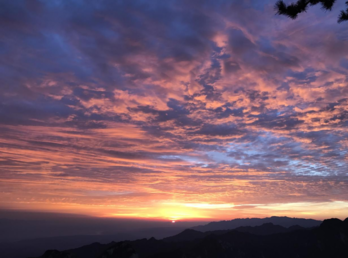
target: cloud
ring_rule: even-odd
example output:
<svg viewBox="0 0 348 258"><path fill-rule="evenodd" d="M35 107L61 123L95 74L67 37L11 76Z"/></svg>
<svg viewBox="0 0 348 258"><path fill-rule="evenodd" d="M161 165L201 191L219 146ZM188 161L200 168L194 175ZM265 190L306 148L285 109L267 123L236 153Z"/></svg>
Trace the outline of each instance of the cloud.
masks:
<svg viewBox="0 0 348 258"><path fill-rule="evenodd" d="M222 208L233 203L238 209L238 215L243 216L252 210L248 205L262 203L261 212L274 204L284 208L295 202L344 202L348 201L346 173L348 147L347 136L348 110L346 29L336 23L335 9L325 14L314 8L294 21L274 15L273 1L99 1L9 1L1 3L0 14L0 76L2 81L0 89L0 163L2 167L0 207L23 208L30 204L37 209L53 209L86 213L102 205L100 215L117 214L135 214L153 217L161 215L160 207L165 202L188 203L191 212L200 205L210 211L212 207ZM204 217L211 216L227 219L224 214L204 213ZM317 213L320 207L315 206L312 211ZM104 193L132 193L110 195Z"/></svg>

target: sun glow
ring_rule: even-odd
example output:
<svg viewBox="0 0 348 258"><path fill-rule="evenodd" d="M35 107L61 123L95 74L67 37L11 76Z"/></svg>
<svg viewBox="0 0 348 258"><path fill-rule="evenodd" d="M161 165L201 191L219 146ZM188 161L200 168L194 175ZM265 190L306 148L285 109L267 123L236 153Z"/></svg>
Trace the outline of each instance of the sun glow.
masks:
<svg viewBox="0 0 348 258"><path fill-rule="evenodd" d="M124 209L122 213L117 213L111 212L107 214L112 217L132 217L152 219L168 220L174 223L180 220L205 219L212 217L212 210L200 205L188 205L184 203L157 203L151 207L145 208L140 212L134 208Z"/></svg>
<svg viewBox="0 0 348 258"><path fill-rule="evenodd" d="M183 220L188 219L207 218L210 216L207 216L204 212L194 208L177 206L172 206L163 208L158 209L159 217L173 221Z"/></svg>

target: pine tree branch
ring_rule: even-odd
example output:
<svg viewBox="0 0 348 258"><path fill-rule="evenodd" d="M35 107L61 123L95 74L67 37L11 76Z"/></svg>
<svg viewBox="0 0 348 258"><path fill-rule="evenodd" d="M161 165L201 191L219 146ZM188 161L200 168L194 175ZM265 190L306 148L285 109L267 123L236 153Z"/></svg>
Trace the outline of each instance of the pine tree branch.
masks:
<svg viewBox="0 0 348 258"><path fill-rule="evenodd" d="M336 0L299 0L295 3L292 3L288 5L285 4L283 0L280 0L276 2L275 7L276 10L278 15L284 15L289 17L293 19L296 19L299 13L306 12L308 5L312 6L321 3L323 9L331 11L334 4L335 4ZM340 23L348 20L348 6L346 11L342 10L338 18L338 23ZM348 0L346 3L347 7L348 5Z"/></svg>

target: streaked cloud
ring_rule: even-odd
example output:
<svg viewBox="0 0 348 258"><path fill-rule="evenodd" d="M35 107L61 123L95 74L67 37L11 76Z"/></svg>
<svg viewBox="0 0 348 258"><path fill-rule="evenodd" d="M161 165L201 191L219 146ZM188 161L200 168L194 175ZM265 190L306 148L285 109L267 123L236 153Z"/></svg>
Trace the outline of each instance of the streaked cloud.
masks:
<svg viewBox="0 0 348 258"><path fill-rule="evenodd" d="M76 1L19 1L2 2L0 14L0 75L1 79L0 96L0 208L62 211L104 216L163 217L170 219L201 218L227 219L239 216L260 215L297 215L321 217L320 212L334 205L338 217L344 217L348 195L347 167L348 139L347 26L336 24L337 13L342 9L339 3L330 13L314 8L294 20L274 15L273 1ZM294 208L297 204L306 208L307 215ZM166 208L164 203L177 203Z"/></svg>

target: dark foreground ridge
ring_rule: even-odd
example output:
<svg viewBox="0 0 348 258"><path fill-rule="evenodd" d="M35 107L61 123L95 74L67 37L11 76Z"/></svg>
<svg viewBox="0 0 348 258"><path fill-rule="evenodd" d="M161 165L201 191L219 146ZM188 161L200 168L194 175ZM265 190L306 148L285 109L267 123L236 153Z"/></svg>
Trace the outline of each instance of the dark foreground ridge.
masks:
<svg viewBox="0 0 348 258"><path fill-rule="evenodd" d="M348 218L343 221L336 219L332 219L324 220L320 226L308 229L299 227L294 227L286 228L278 225L274 225L270 223L254 227L243 227L233 230L223 230L207 232L201 232L191 229L186 230L175 236L159 240L154 238L131 241L113 242L106 245L96 243L76 249L64 251L48 250L39 258L156 258L238 258L320 258L348 258Z"/></svg>

